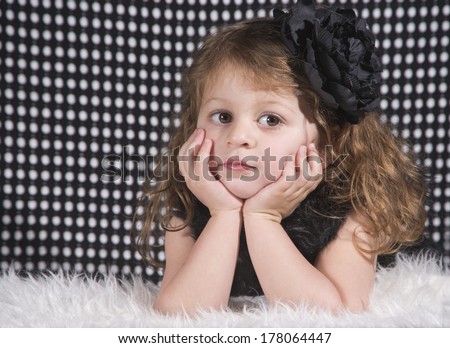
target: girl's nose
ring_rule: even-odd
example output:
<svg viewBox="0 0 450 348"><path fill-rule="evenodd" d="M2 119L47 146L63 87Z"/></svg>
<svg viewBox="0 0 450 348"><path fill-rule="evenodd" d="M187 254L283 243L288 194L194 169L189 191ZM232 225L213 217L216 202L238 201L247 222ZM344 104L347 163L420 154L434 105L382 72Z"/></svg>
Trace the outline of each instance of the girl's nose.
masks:
<svg viewBox="0 0 450 348"><path fill-rule="evenodd" d="M245 125L240 123L236 123L230 128L227 139L227 144L230 146L242 147L249 148L253 148L256 144L256 135L254 131L251 127L251 125Z"/></svg>

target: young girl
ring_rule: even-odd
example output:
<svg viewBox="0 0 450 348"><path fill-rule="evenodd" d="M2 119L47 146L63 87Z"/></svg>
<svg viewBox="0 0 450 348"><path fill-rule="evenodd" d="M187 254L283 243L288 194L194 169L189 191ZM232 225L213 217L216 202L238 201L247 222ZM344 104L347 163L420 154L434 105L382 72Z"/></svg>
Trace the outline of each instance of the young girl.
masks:
<svg viewBox="0 0 450 348"><path fill-rule="evenodd" d="M155 308L163 312L194 311L200 308L220 308L227 305L230 295L264 296L272 303L319 305L334 312L344 308L358 312L367 306L374 280L378 255L393 253L402 245L413 243L422 235L426 216L424 206L426 189L421 172L404 146L379 119L378 109L381 65L374 48L374 40L364 21L356 18L352 10L317 8L310 0L299 1L288 13L276 11L274 18L255 19L224 27L206 39L183 76L184 101L179 117L181 121L169 143L170 157L160 161L158 172L166 173L163 180L149 180L140 203L144 207L143 226L135 241L149 264L155 264L150 240L157 237L158 226L165 231L165 271Z"/></svg>

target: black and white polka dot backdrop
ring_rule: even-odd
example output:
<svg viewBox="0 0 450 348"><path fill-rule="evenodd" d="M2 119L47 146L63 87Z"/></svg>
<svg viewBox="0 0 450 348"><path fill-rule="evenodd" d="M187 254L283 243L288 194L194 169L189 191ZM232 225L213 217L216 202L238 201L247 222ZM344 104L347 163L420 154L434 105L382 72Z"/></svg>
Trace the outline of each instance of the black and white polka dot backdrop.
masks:
<svg viewBox="0 0 450 348"><path fill-rule="evenodd" d="M157 154L167 144L171 113L179 108L177 82L195 43L212 28L223 23L269 14L273 6L287 7L292 1L246 0L96 1L74 0L0 0L0 186L1 190L0 263L2 271L12 267L30 271L63 269L68 271L85 272L110 271L120 275L143 274L156 281L160 274L145 267L130 243L129 232L135 200L146 172L145 159ZM370 24L378 39L385 67L382 106L400 136L411 140L421 162L430 168L431 196L426 231L444 250L446 264L450 263L450 168L449 52L450 5L448 0L405 1L346 0L338 3L353 5Z"/></svg>

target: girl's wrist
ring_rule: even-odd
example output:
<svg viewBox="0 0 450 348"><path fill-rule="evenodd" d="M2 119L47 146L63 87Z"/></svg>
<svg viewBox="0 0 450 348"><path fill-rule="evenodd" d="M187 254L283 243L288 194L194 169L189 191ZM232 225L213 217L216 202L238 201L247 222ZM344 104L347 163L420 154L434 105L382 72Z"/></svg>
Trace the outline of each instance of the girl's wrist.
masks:
<svg viewBox="0 0 450 348"><path fill-rule="evenodd" d="M239 234L241 232L242 224L243 223L241 209L237 210L222 210L210 211L211 216L210 218L210 222L214 222L216 225L223 226L227 226L226 231L234 231Z"/></svg>
<svg viewBox="0 0 450 348"><path fill-rule="evenodd" d="M231 218L235 217L239 217L241 219L242 212L242 208L238 208L234 209L226 210L214 209L210 209L210 213L211 217L217 217L222 216Z"/></svg>
<svg viewBox="0 0 450 348"><path fill-rule="evenodd" d="M245 212L244 210L243 215L244 224L247 222L273 222L279 224L281 223L282 218L281 214L274 212Z"/></svg>

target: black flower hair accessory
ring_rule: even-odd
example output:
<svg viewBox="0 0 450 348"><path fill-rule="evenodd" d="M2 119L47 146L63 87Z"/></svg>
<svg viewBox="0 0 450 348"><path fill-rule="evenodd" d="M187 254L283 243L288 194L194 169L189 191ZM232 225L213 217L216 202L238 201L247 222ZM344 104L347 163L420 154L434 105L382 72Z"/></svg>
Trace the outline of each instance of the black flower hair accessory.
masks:
<svg viewBox="0 0 450 348"><path fill-rule="evenodd" d="M374 37L367 27L365 20L357 18L355 12L351 9L335 8L316 8L314 0L299 0L287 13L276 9L274 11L275 20L281 24L282 35L284 43L293 55L302 61L306 77L316 92L330 108L335 110L342 119L353 124L358 123L364 116L365 112L378 110L380 101L380 86L382 66L374 44Z"/></svg>

